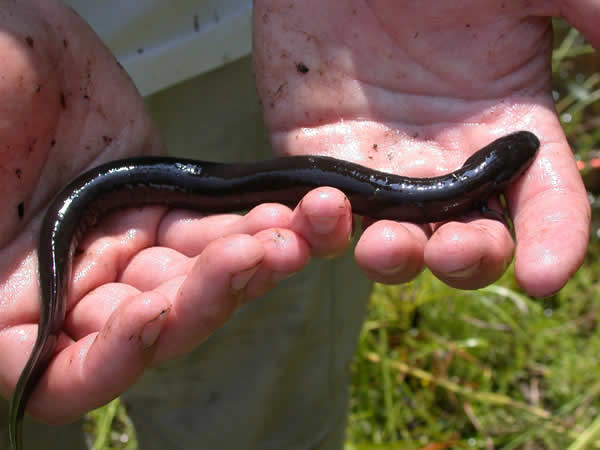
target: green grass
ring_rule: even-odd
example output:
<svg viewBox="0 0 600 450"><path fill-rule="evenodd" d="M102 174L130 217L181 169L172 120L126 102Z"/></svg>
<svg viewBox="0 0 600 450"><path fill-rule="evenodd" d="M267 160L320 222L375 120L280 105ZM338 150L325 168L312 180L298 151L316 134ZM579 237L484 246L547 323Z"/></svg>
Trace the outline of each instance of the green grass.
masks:
<svg viewBox="0 0 600 450"><path fill-rule="evenodd" d="M351 402L346 450L403 449L441 450L446 449L562 449L577 450L600 448L600 329L598 322L600 307L600 241L595 233L592 238L585 264L559 294L543 300L533 300L521 294L510 269L496 285L474 292L454 291L426 273L411 283L401 286L376 286L372 295L367 320L362 330L352 370ZM576 32L560 21L555 21L556 41L553 63L555 99L566 133L579 158L588 159L600 146L600 59ZM118 400L89 414L86 430L97 449L137 449L135 430Z"/></svg>
<svg viewBox="0 0 600 450"><path fill-rule="evenodd" d="M399 287L377 285L372 296L368 319L361 333L358 354L352 367L352 396L347 450L407 448L501 448L508 449L527 448L564 449L589 427L600 410L600 330L597 325L600 302L599 287L600 261L591 255L585 265L558 295L536 302L517 292L511 270L497 284L476 292L457 291L446 286L427 273L412 283ZM590 440L600 439L597 433Z"/></svg>
<svg viewBox="0 0 600 450"><path fill-rule="evenodd" d="M138 445L136 435L135 428L119 398L118 398L104 406L88 413L84 426L84 431L92 444L92 448L98 450L138 450Z"/></svg>

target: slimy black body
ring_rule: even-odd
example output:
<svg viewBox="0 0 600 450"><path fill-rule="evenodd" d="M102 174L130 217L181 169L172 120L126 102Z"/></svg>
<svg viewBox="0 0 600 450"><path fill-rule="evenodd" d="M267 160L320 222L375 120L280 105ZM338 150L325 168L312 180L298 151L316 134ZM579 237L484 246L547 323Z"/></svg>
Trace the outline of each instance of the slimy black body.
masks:
<svg viewBox="0 0 600 450"><path fill-rule="evenodd" d="M488 198L499 193L524 172L533 160L539 147L539 140L531 132L521 131L497 139L468 158L461 168L449 174L431 178L410 178L376 171L351 163L327 157L311 156L286 157L258 162L229 164L164 157L143 157L113 161L91 169L78 177L59 193L48 208L41 228L38 252L41 304L38 336L29 359L20 376L11 401L9 420L9 432L12 450L22 450L21 425L27 401L51 360L65 316L67 294L73 254L83 233L108 211L120 208L153 204L162 204L213 213L242 211L264 202L275 202L295 206L309 190L322 186L331 186L343 191L351 203L353 212L376 219L388 219L418 223L436 222L454 218L482 206Z"/></svg>

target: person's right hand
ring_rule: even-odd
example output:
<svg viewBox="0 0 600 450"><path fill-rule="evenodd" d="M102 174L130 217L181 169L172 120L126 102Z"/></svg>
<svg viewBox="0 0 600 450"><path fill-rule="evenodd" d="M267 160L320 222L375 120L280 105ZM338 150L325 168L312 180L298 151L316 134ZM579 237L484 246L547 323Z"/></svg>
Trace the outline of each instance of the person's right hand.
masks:
<svg viewBox="0 0 600 450"><path fill-rule="evenodd" d="M353 221L346 199L337 191L322 188L307 195L295 211L280 205L260 205L244 217L235 215L203 216L199 214L157 206L113 212L86 236L75 259L65 324L54 358L28 404L31 414L49 423L65 423L121 394L146 368L190 351L231 316L236 307L274 287L279 281L301 269L311 255L334 255L346 248ZM75 175L102 162L127 156L160 153L163 149L158 133L128 76L88 26L75 13L56 0L29 0L4 3L0 17L0 56L0 165L2 169L0 205L4 212L0 227L0 395L9 397L36 339L39 310L36 245L43 211L55 193Z"/></svg>
<svg viewBox="0 0 600 450"><path fill-rule="evenodd" d="M447 285L462 289L478 289L496 281L503 274L515 254L515 277L528 294L541 297L551 295L561 288L582 263L589 237L590 204L553 104L550 81L552 38L551 16L562 16L583 31L595 47L600 49L600 4L593 0L576 1L516 2L497 0L428 1L376 0L308 0L284 3L274 0L256 0L254 4L254 67L266 123L275 150L286 155L317 154L332 156L391 173L420 177L441 176L461 166L470 155L498 137L520 130L532 131L542 142L536 158L526 174L506 189L507 207L515 225L516 245L504 223L474 214L437 224L420 225L386 220L365 220L366 227L357 244L354 259L371 280L392 284L413 280L426 266Z"/></svg>

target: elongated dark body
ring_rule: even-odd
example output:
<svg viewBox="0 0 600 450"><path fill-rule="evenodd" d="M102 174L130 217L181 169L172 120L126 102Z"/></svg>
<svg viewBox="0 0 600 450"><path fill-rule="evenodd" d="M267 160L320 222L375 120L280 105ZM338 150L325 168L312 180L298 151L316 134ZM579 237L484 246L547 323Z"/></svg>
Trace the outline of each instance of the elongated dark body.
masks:
<svg viewBox="0 0 600 450"><path fill-rule="evenodd" d="M20 377L12 398L9 424L12 450L22 449L21 424L27 401L51 359L65 316L68 284L71 276L71 260L82 234L110 209L149 204L163 204L215 213L245 210L263 202L276 202L293 206L311 189L321 186L331 186L342 190L350 201L354 213L378 219L392 219L418 223L443 221L479 207L491 196L498 193L523 173L535 157L540 141L532 133L521 131L498 139L471 156L460 169L450 174L434 178L416 179L379 172L351 163L327 157L309 156L288 157L252 163L227 164L162 157L144 157L114 161L92 169L75 179L54 199L47 212L42 225L38 250L41 297L41 306L38 336L31 355Z"/></svg>

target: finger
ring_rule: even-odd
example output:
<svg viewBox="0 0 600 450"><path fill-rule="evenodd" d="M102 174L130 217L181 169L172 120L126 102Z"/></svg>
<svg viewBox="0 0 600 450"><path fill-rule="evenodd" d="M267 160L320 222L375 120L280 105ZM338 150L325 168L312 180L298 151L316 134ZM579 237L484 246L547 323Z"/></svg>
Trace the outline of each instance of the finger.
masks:
<svg viewBox="0 0 600 450"><path fill-rule="evenodd" d="M76 340L81 339L88 335L96 332L102 329L111 317L124 302L141 293L141 291L130 285L122 283L109 283L100 286L87 294L76 304L66 317L63 329L71 337Z"/></svg>
<svg viewBox="0 0 600 450"><path fill-rule="evenodd" d="M74 272L74 281L70 296L70 306L88 292L97 286L119 280L128 283L135 277L135 286L141 290L148 290L173 277L187 273L189 260L184 255L196 256L210 242L220 237L235 234L253 234L266 228L288 226L291 219L291 210L285 206L274 204L264 204L255 208L245 216L233 215L223 215L207 216L183 210L168 212L165 216L165 207L158 206L121 210L104 218L101 223L88 234L80 247L82 253L75 259ZM154 245L160 245L178 250L172 251L168 257L165 249L156 249ZM146 275L146 280L142 279L141 274ZM134 277L129 276L133 271Z"/></svg>
<svg viewBox="0 0 600 450"><path fill-rule="evenodd" d="M142 250L154 244L157 228L165 211L165 207L157 206L141 208L120 210L105 217L94 229L90 230L79 247L79 252L74 259L72 286L69 292L69 309L81 298L97 286L116 281L121 273L132 257Z"/></svg>
<svg viewBox="0 0 600 450"><path fill-rule="evenodd" d="M245 291L248 298L254 298L273 288L280 281L291 276L302 268L307 262L310 257L310 249L305 240L292 231L282 228L275 228L258 232L255 236L262 244L265 254L260 269L253 277L252 282ZM123 272L120 281L141 290L148 290L153 289L174 278L186 275L196 265L196 260L173 250L161 247L152 247L142 251L133 257ZM86 304L89 297L98 292L98 288L79 302Z"/></svg>
<svg viewBox="0 0 600 450"><path fill-rule="evenodd" d="M237 307L246 300L245 289L262 264L265 252L260 241L254 237L246 235L233 235L213 241L195 260L193 267L187 275L170 281L156 289L171 300L173 307L158 347L154 364L177 356L193 349L209 335L225 323Z"/></svg>
<svg viewBox="0 0 600 450"><path fill-rule="evenodd" d="M119 282L133 286L141 291L151 290L174 278L186 275L191 269L195 263L195 259L184 255L177 251L163 247L151 247L141 251L132 257L118 279Z"/></svg>
<svg viewBox="0 0 600 450"><path fill-rule="evenodd" d="M510 263L514 248L514 244L509 231L502 222L490 219L476 218L465 223L453 221L442 224L435 230L425 249L425 263L436 276L450 286L462 289L477 289L485 286L497 280L504 272Z"/></svg>
<svg viewBox="0 0 600 450"><path fill-rule="evenodd" d="M529 294L541 297L551 295L561 288L582 263L589 239L590 207L586 192L575 164L572 153L558 126L555 133L548 129L537 134L542 137L542 144L537 158L525 177L506 194L514 220L517 243L515 263L515 274L519 283Z"/></svg>
<svg viewBox="0 0 600 450"><path fill-rule="evenodd" d="M352 216L350 203L344 194L339 190L327 187L312 190L306 195L294 210L290 228L304 238L309 243L313 256L320 256L331 257L343 253L349 244L352 231Z"/></svg>
<svg viewBox="0 0 600 450"><path fill-rule="evenodd" d="M355 259L362 270L371 280L388 284L396 284L408 281L418 275L423 270L423 251L427 241L428 229L419 225L382 220L373 223L365 229L355 248Z"/></svg>
<svg viewBox="0 0 600 450"><path fill-rule="evenodd" d="M119 307L99 333L93 333L68 346L55 356L39 383L28 405L28 411L39 419L54 424L67 423L76 419L89 410L106 403L132 385L143 371L152 354L154 345L165 325L170 306L168 301L159 293L144 293L133 297Z"/></svg>
<svg viewBox="0 0 600 450"><path fill-rule="evenodd" d="M280 228L261 231L254 236L262 243L264 251L264 259L259 269L249 282L246 288L245 293L247 300L255 298L264 294L275 287L279 282L290 277L302 269L310 259L310 247L306 241L297 234L289 230Z"/></svg>
<svg viewBox="0 0 600 450"><path fill-rule="evenodd" d="M252 235L269 228L288 227L291 219L292 211L287 207L282 205L266 203L255 207L245 215L224 214L207 216L199 213L195 213L185 210L174 210L169 212L162 221L157 234L157 244L174 249L188 256L194 256L198 254L211 242L221 237L236 234L247 234Z"/></svg>

